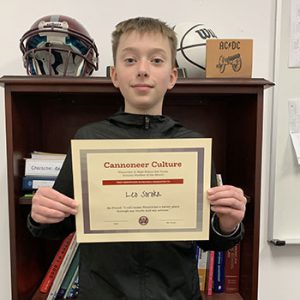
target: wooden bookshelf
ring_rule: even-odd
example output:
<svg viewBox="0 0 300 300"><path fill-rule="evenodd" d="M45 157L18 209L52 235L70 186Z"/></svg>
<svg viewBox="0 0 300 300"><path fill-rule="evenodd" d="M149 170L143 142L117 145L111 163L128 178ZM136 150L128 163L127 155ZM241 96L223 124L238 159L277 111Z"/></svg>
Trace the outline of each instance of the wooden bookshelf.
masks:
<svg viewBox="0 0 300 300"><path fill-rule="evenodd" d="M0 81L5 90L5 98L8 174L9 208L12 296L12 300L24 300L31 299L37 289L61 242L56 242L32 238L26 227L26 217L30 210L30 199L22 199L21 182L24 171L24 157L28 157L33 150L63 153L67 151L70 139L78 128L87 123L104 119L117 111L123 99L109 79L97 77L85 78L67 78L16 76L3 76ZM263 90L273 84L263 79L185 79L178 82L172 91L166 95L164 113L180 121L187 127L198 131L213 138L213 155L217 170L222 173L224 182L241 187L251 199L247 206L245 221L246 235L241 244L240 294L217 294L211 297L204 296L205 300L257 300L259 243L261 168L261 154L263 111Z"/></svg>

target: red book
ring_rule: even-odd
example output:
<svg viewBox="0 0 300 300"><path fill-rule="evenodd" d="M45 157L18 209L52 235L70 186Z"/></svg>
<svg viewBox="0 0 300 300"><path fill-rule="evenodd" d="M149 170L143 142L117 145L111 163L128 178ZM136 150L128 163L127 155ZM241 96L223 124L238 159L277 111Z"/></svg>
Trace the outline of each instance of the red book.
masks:
<svg viewBox="0 0 300 300"><path fill-rule="evenodd" d="M207 295L210 296L213 294L213 281L214 271L215 255L215 251L211 251L213 250L209 251L209 255L207 272Z"/></svg>
<svg viewBox="0 0 300 300"><path fill-rule="evenodd" d="M68 235L63 241L58 250L50 266L42 282L39 289L41 293L45 293L45 294L49 293L51 287L62 262L67 252L69 246L75 233L73 232Z"/></svg>
<svg viewBox="0 0 300 300"><path fill-rule="evenodd" d="M237 244L232 248L226 251L225 256L225 290L223 290L227 293L235 293L239 291L239 280L240 258L240 244Z"/></svg>

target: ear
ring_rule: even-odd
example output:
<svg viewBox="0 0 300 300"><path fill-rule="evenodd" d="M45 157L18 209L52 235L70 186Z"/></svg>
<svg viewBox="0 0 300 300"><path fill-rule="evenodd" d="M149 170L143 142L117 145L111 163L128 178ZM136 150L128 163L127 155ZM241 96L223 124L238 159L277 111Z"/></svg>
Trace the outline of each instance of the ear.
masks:
<svg viewBox="0 0 300 300"><path fill-rule="evenodd" d="M178 72L177 68L174 67L171 71L170 76L170 81L168 86L168 90L172 89L176 83L178 78Z"/></svg>
<svg viewBox="0 0 300 300"><path fill-rule="evenodd" d="M113 85L117 88L119 88L119 84L118 81L116 68L115 66L111 66L110 69L110 75Z"/></svg>

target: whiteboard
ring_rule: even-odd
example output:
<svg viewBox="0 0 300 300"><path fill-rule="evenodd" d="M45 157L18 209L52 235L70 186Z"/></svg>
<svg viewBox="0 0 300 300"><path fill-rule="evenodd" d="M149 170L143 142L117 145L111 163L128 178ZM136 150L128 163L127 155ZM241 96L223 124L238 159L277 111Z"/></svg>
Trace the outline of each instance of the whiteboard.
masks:
<svg viewBox="0 0 300 300"><path fill-rule="evenodd" d="M289 133L288 102L290 98L300 98L300 68L288 68L289 58L290 26L291 16L291 2L299 0L277 0L277 17L275 47L275 57L274 76L275 86L274 91L273 114L272 124L271 167L269 213L269 227L268 240L278 245L291 244L300 244L300 169Z"/></svg>

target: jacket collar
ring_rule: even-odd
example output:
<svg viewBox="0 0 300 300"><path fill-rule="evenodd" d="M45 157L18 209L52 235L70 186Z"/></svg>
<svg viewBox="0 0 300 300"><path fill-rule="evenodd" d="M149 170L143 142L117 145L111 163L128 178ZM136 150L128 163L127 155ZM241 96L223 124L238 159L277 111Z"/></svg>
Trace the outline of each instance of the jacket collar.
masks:
<svg viewBox="0 0 300 300"><path fill-rule="evenodd" d="M167 116L161 115L150 115L136 114L128 113L121 111L120 111L111 116L108 120L111 122L116 124L123 125L139 127L143 127L147 126L147 122L149 127L153 128L159 126L157 127L161 127L161 129L166 130L176 126L181 126L179 122L174 121L174 120Z"/></svg>

